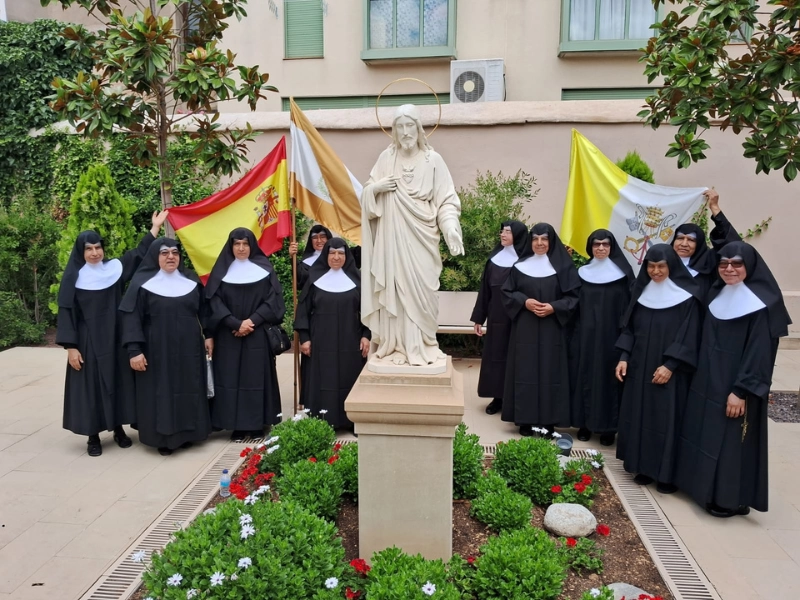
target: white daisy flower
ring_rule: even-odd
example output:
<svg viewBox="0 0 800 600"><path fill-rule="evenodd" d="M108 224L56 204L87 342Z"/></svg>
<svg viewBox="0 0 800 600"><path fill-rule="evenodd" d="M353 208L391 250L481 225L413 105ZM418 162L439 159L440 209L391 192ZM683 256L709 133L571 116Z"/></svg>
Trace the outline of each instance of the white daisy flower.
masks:
<svg viewBox="0 0 800 600"><path fill-rule="evenodd" d="M562 435L561 434L557 432L553 432L552 435L553 438L558 439L562 437Z"/></svg>
<svg viewBox="0 0 800 600"><path fill-rule="evenodd" d="M276 416L277 418L281 418L283 417L282 413L278 413Z"/></svg>
<svg viewBox="0 0 800 600"><path fill-rule="evenodd" d="M270 490L270 486L268 485L263 485L258 488L257 493L262 494L267 492Z"/></svg>
<svg viewBox="0 0 800 600"><path fill-rule="evenodd" d="M432 583L428 581L425 585L423 585L421 589L423 593L429 596L431 596L435 593L436 589L435 585Z"/></svg>
<svg viewBox="0 0 800 600"><path fill-rule="evenodd" d="M304 408L302 411L303 413L308 414L311 412L309 408Z"/></svg>
<svg viewBox="0 0 800 600"><path fill-rule="evenodd" d="M273 436L266 440L265 443L266 445L270 445L276 442L280 439L279 436Z"/></svg>
<svg viewBox="0 0 800 600"><path fill-rule="evenodd" d="M187 600L190 600L199 594L199 590L195 589L191 589L187 591Z"/></svg>
<svg viewBox="0 0 800 600"><path fill-rule="evenodd" d="M257 496L250 494L243 501L245 505L253 505L255 504L257 500Z"/></svg>
<svg viewBox="0 0 800 600"><path fill-rule="evenodd" d="M145 559L146 553L144 550L140 550L135 552L131 555L131 560L134 562L139 563L143 562Z"/></svg>
<svg viewBox="0 0 800 600"><path fill-rule="evenodd" d="M240 535L241 539L247 539L247 538L255 535L255 528L251 525L244 525L241 530Z"/></svg>
<svg viewBox="0 0 800 600"><path fill-rule="evenodd" d="M245 525L250 524L254 521L252 515L248 514L241 514L239 518L240 525Z"/></svg>
<svg viewBox="0 0 800 600"><path fill-rule="evenodd" d="M324 409L320 409L322 410L319 410L319 414L323 415L328 413L328 410Z"/></svg>
<svg viewBox="0 0 800 600"><path fill-rule="evenodd" d="M216 572L211 576L210 581L211 586L216 586L221 585L225 578L224 574L220 572Z"/></svg>
<svg viewBox="0 0 800 600"><path fill-rule="evenodd" d="M598 451L594 449L589 449L586 451L588 455L595 456L598 454Z"/></svg>
<svg viewBox="0 0 800 600"><path fill-rule="evenodd" d="M589 592L590 595L595 598L599 597L601 595L601 591L600 590L596 588L592 588Z"/></svg>
<svg viewBox="0 0 800 600"><path fill-rule="evenodd" d="M205 515L214 515L216 512L216 507L212 507L212 508L207 509L202 513Z"/></svg>
<svg viewBox="0 0 800 600"><path fill-rule="evenodd" d="M271 447L267 450L268 455L269 454L271 454L279 449L280 447L279 445L276 445Z"/></svg>
<svg viewBox="0 0 800 600"><path fill-rule="evenodd" d="M236 573L232 573L234 574L231 574L230 579L231 581L235 581L238 580L238 576Z"/></svg>
<svg viewBox="0 0 800 600"><path fill-rule="evenodd" d="M592 466L597 469L601 468L601 464L596 461L592 461Z"/></svg>
<svg viewBox="0 0 800 600"><path fill-rule="evenodd" d="M327 589L334 589L338 586L339 580L335 577L331 577L327 579L326 578L325 585Z"/></svg>
<svg viewBox="0 0 800 600"><path fill-rule="evenodd" d="M177 573L173 575L167 580L167 585L169 586L176 587L180 586L181 583L183 579L182 575L178 573Z"/></svg>
<svg viewBox="0 0 800 600"><path fill-rule="evenodd" d="M252 566L252 559L248 557L241 557L237 563L237 567L240 568L246 569Z"/></svg>
<svg viewBox="0 0 800 600"><path fill-rule="evenodd" d="M294 421L296 422L303 419L305 415L303 415L305 414L301 412L296 414L292 417L292 421Z"/></svg>

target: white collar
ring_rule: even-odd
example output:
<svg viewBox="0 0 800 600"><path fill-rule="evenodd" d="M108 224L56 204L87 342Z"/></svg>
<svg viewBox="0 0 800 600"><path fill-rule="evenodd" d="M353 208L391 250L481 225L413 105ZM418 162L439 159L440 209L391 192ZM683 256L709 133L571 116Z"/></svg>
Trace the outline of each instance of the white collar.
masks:
<svg viewBox="0 0 800 600"><path fill-rule="evenodd" d="M504 246L500 251L490 258L490 261L497 266L505 268L510 267L519 259L513 244L508 246Z"/></svg>
<svg viewBox="0 0 800 600"><path fill-rule="evenodd" d="M645 287L642 293L638 299L638 303L648 308L655 309L663 309L672 307L677 305L692 297L690 293L677 285L671 279L667 278L664 282L657 283L651 280Z"/></svg>
<svg viewBox="0 0 800 600"><path fill-rule="evenodd" d="M314 285L322 290L334 293L339 293L349 291L357 286L346 274L343 269L330 269L315 281Z"/></svg>
<svg viewBox="0 0 800 600"><path fill-rule="evenodd" d="M168 273L163 270L159 270L157 274L142 285L143 288L157 295L165 297L179 297L184 296L190 292L197 286L196 282L191 280L186 277L176 269L173 273Z"/></svg>
<svg viewBox="0 0 800 600"><path fill-rule="evenodd" d="M121 263L118 259L111 259L111 260L93 265L87 262L78 272L78 276L75 285L75 289L88 290L93 291L106 289L118 282L122 274L123 267Z"/></svg>
<svg viewBox="0 0 800 600"><path fill-rule="evenodd" d="M321 253L321 251L314 251L314 253L310 256L301 261L305 264L309 266L312 266L316 261L319 257Z"/></svg>
<svg viewBox="0 0 800 600"><path fill-rule="evenodd" d="M692 276L695 277L698 275L698 271L695 270L689 266L689 263L691 259L691 257L679 257L683 263L684 265Z"/></svg>
<svg viewBox="0 0 800 600"><path fill-rule="evenodd" d="M514 266L523 273L531 277L537 277L541 278L550 276L556 274L556 272L549 260L546 254L540 255L534 254L534 255L522 261L517 262Z"/></svg>
<svg viewBox="0 0 800 600"><path fill-rule="evenodd" d="M245 284L259 281L269 276L269 272L248 259L235 259L230 265L225 276L222 279L223 282L234 284Z"/></svg>
<svg viewBox="0 0 800 600"><path fill-rule="evenodd" d="M597 284L604 284L614 282L626 277L626 275L619 266L614 263L609 257L602 259L594 258L588 263L578 269L578 273L581 279L590 283Z"/></svg>
<svg viewBox="0 0 800 600"><path fill-rule="evenodd" d="M766 307L763 301L758 298L742 281L733 285L726 285L708 306L709 312L718 319L723 320L729 320L738 318L753 313Z"/></svg>

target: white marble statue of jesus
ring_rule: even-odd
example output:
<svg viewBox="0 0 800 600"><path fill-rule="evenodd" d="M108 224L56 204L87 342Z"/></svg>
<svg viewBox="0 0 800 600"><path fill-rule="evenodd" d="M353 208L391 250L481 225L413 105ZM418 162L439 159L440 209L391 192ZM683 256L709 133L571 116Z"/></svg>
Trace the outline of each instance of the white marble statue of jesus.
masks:
<svg viewBox="0 0 800 600"><path fill-rule="evenodd" d="M460 220L461 206L450 174L443 158L428 145L416 107L409 104L397 108L392 128L393 143L380 155L362 192L362 268L361 281L362 321L371 331L377 350L373 359L394 365L429 365L445 359L437 344L438 292L442 264L439 250L440 230L452 255L464 254Z"/></svg>

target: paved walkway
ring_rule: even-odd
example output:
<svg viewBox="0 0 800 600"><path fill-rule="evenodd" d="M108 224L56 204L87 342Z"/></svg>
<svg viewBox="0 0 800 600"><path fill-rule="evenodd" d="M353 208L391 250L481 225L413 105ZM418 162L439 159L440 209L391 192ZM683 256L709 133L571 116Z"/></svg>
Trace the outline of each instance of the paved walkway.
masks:
<svg viewBox="0 0 800 600"><path fill-rule="evenodd" d="M166 458L139 444L133 431L134 447L121 451L105 433L102 458L87 457L85 439L61 429L65 351L55 348L17 348L0 353L0 570L0 600L77 600L227 443L227 434L215 434L205 443ZM770 424L770 512L727 520L714 520L681 495L655 496L665 513L724 600L794 598L800 593L800 482L794 467L800 463L800 424ZM466 423L487 445L516 437L516 428L482 412L486 402L475 395L480 364L478 360L456 360L455 365L464 376ZM800 387L800 350L780 350L773 389L796 390ZM292 382L292 356L278 358L284 414L291 414Z"/></svg>

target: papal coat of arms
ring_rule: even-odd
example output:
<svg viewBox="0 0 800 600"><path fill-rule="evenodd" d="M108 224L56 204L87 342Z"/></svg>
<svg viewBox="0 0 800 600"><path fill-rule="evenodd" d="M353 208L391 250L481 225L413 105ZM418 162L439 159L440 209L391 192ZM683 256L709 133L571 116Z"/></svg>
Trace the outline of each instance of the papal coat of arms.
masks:
<svg viewBox="0 0 800 600"><path fill-rule="evenodd" d="M677 218L677 213L665 215L663 210L658 206L644 207L636 203L635 208L635 214L626 220L629 229L637 237L627 236L623 245L624 249L632 254L637 261L637 264L641 265L648 249L656 243L666 243L673 235L675 222Z"/></svg>
<svg viewBox="0 0 800 600"><path fill-rule="evenodd" d="M255 211L258 219L258 225L262 231L278 221L278 193L274 186L270 185L260 189L255 199L256 205L253 210Z"/></svg>

